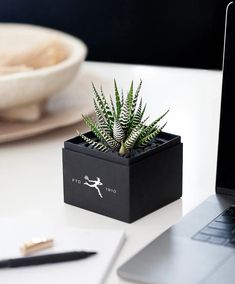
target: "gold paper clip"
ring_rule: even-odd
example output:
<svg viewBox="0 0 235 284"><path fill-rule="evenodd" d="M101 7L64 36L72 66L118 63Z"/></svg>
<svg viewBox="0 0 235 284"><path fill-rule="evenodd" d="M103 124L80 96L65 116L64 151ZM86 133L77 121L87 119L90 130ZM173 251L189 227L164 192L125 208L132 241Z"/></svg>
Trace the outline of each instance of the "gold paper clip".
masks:
<svg viewBox="0 0 235 284"><path fill-rule="evenodd" d="M25 242L20 248L20 250L23 255L27 255L32 253L38 251L49 248L53 246L53 240L54 239L50 238L41 237L43 238L36 237L38 238L34 238L29 241Z"/></svg>

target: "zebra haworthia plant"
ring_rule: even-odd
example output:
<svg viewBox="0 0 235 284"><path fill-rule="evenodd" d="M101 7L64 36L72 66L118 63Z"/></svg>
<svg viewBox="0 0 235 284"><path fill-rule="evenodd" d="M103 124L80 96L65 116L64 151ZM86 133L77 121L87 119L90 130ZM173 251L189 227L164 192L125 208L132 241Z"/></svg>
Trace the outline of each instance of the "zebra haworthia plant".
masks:
<svg viewBox="0 0 235 284"><path fill-rule="evenodd" d="M110 95L110 102L109 104L101 88L99 93L93 83L92 85L94 92L94 107L96 115L96 121L89 117L83 116L85 122L98 139L94 140L80 133L78 133L86 142L96 149L105 152L110 151L116 151L123 156L132 150L130 149L144 148L158 135L166 124L166 123L159 127L159 123L169 110L148 125L146 123L147 119L144 119L146 104L143 106L141 98L138 102L142 82L141 80L135 92L133 90L133 80L125 99L123 95L123 91L120 95L115 79L114 81L115 95L115 102Z"/></svg>

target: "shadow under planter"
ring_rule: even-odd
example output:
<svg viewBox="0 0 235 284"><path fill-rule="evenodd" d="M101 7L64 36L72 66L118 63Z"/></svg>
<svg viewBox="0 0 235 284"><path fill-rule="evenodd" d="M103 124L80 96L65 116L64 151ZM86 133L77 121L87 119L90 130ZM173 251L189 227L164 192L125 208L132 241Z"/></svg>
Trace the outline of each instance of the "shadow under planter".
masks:
<svg viewBox="0 0 235 284"><path fill-rule="evenodd" d="M76 137L65 142L63 152L64 201L69 204L130 223L156 210L165 205L178 199L182 196L182 165L183 147L180 136L162 132L157 137L157 142L160 144L154 148L141 152L130 158L122 157L114 153L105 153L85 146L83 141L80 137ZM90 138L94 137L92 132L85 134Z"/></svg>

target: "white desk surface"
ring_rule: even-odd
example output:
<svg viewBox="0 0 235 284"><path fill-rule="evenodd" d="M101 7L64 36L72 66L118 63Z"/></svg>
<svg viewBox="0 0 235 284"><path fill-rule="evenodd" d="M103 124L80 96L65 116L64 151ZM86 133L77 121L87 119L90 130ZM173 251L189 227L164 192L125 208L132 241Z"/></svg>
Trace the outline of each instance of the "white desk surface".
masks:
<svg viewBox="0 0 235 284"><path fill-rule="evenodd" d="M71 225L81 228L121 229L126 232L127 240L108 277L106 283L110 284L127 283L116 276L116 269L127 259L177 221L186 213L214 192L215 186L216 162L219 119L222 81L222 72L191 69L103 63L85 62L80 70L78 82L76 89L78 96L91 96L91 81L102 85L108 95L113 91L113 79L116 78L120 86L127 90L132 78L137 86L140 77L143 81L143 85L141 95L148 104L147 111L153 118L163 113L166 109L170 108L167 125L165 131L181 135L184 146L183 177L183 198L131 224L128 224L65 204L63 202L62 167L61 151L64 140L76 135L75 129L85 129L82 124L55 131L25 140L0 145L0 217L15 217L20 215L25 217L58 224Z"/></svg>

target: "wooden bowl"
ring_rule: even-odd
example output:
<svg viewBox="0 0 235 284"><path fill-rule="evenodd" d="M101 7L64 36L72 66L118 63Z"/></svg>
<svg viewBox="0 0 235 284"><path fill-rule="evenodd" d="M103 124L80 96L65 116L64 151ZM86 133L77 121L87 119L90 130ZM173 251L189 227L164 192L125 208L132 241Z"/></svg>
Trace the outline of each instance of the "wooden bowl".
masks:
<svg viewBox="0 0 235 284"><path fill-rule="evenodd" d="M57 64L46 64L49 66L37 66L31 69L27 67L19 72L8 74L0 75L0 117L17 119L17 117L28 120L34 120L38 118L48 98L57 93L68 85L75 76L79 67L86 57L87 51L86 45L79 39L65 33L47 28L37 26L21 24L0 24L0 66L6 57L15 53L19 54L25 50L31 45L36 46L41 44L47 40L56 40L68 52L67 56Z"/></svg>

